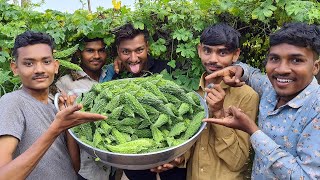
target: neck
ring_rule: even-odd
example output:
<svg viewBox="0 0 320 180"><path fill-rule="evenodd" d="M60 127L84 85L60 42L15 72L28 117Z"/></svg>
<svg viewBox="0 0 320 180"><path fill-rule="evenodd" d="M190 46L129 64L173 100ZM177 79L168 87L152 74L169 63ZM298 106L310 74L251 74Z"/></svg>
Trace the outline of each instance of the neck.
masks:
<svg viewBox="0 0 320 180"><path fill-rule="evenodd" d="M99 80L101 74L101 70L97 71L90 71L83 68L84 71L88 76L96 81L100 81Z"/></svg>
<svg viewBox="0 0 320 180"><path fill-rule="evenodd" d="M294 98L290 97L287 97L279 96L278 101L276 106L276 110L277 109L282 106L289 102L289 101Z"/></svg>
<svg viewBox="0 0 320 180"><path fill-rule="evenodd" d="M42 90L37 90L25 88L23 85L22 90L24 90L25 91L33 97L39 101L45 104L49 103L48 102L49 90L49 88Z"/></svg>

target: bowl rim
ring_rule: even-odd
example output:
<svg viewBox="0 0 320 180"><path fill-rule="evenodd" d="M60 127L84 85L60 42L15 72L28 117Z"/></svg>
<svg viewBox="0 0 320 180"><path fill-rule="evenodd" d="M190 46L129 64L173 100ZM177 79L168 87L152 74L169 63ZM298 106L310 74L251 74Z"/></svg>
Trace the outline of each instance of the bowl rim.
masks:
<svg viewBox="0 0 320 180"><path fill-rule="evenodd" d="M139 156L147 156L162 153L173 150L174 149L178 146L183 146L186 144L187 144L199 135L203 130L206 126L207 122L202 122L201 126L197 132L197 133L192 136L192 137L180 144L176 146L172 146L162 150L158 151L151 152L145 153L130 154L118 153L113 152L100 149L93 147L83 142L73 133L71 129L68 129L68 131L75 140L76 138L77 143L81 143L81 145L86 146L86 147L91 149L94 151L96 151L107 154L119 156L126 156L126 157L130 156L134 157ZM96 156L98 157L97 154Z"/></svg>

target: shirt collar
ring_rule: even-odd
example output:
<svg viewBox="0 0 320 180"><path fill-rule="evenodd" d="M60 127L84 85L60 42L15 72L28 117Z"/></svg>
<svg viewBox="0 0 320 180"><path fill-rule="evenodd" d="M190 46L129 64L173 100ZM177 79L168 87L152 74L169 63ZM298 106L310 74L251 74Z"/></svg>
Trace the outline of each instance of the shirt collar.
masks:
<svg viewBox="0 0 320 180"><path fill-rule="evenodd" d="M74 82L75 81L85 78L88 78L92 80L94 80L83 71L71 71L71 73L70 74ZM102 79L106 76L106 72L105 68L102 68L102 71L99 79L103 78Z"/></svg>
<svg viewBox="0 0 320 180"><path fill-rule="evenodd" d="M288 106L289 106L293 108L298 108L305 104L306 102L310 100L311 95L315 93L312 92L316 91L319 87L319 85L315 77L314 77L311 83L301 92L294 98L288 102Z"/></svg>

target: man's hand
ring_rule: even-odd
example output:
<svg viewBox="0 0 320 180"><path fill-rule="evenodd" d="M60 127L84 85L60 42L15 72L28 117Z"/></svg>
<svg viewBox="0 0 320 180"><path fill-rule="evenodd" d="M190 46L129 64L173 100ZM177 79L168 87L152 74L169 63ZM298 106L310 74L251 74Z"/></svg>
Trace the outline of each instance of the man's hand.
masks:
<svg viewBox="0 0 320 180"><path fill-rule="evenodd" d="M241 82L240 79L243 73L243 69L239 66L235 65L236 66L230 66L222 69L206 76L205 78L207 82L215 82L216 79L222 78L225 83L226 84L233 87L239 87L245 84L243 83L245 82Z"/></svg>
<svg viewBox="0 0 320 180"><path fill-rule="evenodd" d="M71 95L69 96L63 92L62 92L59 98L59 107L60 111L57 113L55 118L52 124L51 123L51 127L53 127L55 132L59 134L63 131L70 128L84 123L96 121L105 119L108 117L99 114L86 112L81 112L82 106L81 104L74 104L76 97L75 95Z"/></svg>
<svg viewBox="0 0 320 180"><path fill-rule="evenodd" d="M168 170L173 169L173 168L178 166L184 162L184 156L181 156L168 163L157 167L150 170L153 172L160 173Z"/></svg>
<svg viewBox="0 0 320 180"><path fill-rule="evenodd" d="M114 61L114 70L116 74L119 74L123 68L122 69L122 64L120 58L119 59L118 55Z"/></svg>
<svg viewBox="0 0 320 180"><path fill-rule="evenodd" d="M227 110L224 118L218 119L220 118L211 118L203 119L203 121L211 123L215 123L218 124L232 128L241 130L251 135L258 130L259 130L258 126L256 125L254 121L249 118L242 110L237 108L237 107L232 106L227 109Z"/></svg>
<svg viewBox="0 0 320 180"><path fill-rule="evenodd" d="M213 88L209 89L210 88L206 88L205 90L207 93L206 101L208 105L209 111L213 115L217 118L224 117L223 114L223 104L225 96L226 95L224 90L223 89L220 84L214 84Z"/></svg>

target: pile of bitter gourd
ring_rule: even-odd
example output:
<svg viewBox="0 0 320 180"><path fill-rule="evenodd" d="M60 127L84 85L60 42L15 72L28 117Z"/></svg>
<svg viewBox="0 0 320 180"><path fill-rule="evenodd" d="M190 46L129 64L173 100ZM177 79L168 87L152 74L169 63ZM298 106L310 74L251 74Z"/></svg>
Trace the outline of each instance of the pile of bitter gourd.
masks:
<svg viewBox="0 0 320 180"><path fill-rule="evenodd" d="M94 85L90 91L78 97L77 102L83 104L83 110L86 111L107 115L108 119L106 120L83 124L75 127L72 130L82 142L96 148L108 151L127 154L133 154L159 151L169 147L176 146L184 142L193 136L199 129L205 116L205 112L197 95L193 92L188 92L183 88L171 81L163 79L161 75L140 78L136 78L116 80Z"/></svg>

